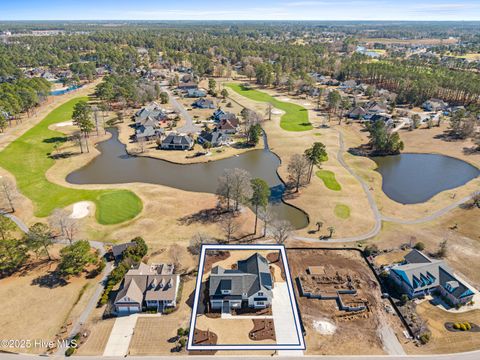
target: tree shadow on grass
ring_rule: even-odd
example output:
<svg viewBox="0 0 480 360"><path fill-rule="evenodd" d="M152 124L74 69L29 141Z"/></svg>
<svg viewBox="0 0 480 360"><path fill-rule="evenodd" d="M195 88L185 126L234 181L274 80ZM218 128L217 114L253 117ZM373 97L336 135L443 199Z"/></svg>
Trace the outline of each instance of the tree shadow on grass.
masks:
<svg viewBox="0 0 480 360"><path fill-rule="evenodd" d="M68 285L69 283L68 281L61 277L57 270L53 270L55 271L50 271L46 274L33 279L31 284L34 285L45 288L53 289L58 287L62 287Z"/></svg>
<svg viewBox="0 0 480 360"><path fill-rule="evenodd" d="M55 137L54 137L46 139L43 140L44 143L62 143L66 142L69 138L66 136L57 136Z"/></svg>
<svg viewBox="0 0 480 360"><path fill-rule="evenodd" d="M221 220L225 215L230 213L225 210L217 207L209 209L203 209L195 213L179 218L178 221L183 225L189 225L193 223L200 223L204 224L211 223L215 223Z"/></svg>

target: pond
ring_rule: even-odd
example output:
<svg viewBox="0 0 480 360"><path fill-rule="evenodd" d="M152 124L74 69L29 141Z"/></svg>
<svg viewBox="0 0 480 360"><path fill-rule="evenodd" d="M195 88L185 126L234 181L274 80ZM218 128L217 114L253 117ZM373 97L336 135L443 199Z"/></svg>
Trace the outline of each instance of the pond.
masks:
<svg viewBox="0 0 480 360"><path fill-rule="evenodd" d="M252 176L264 179L269 185L272 191L271 202L277 219L289 220L296 229L302 228L308 225L308 218L304 212L281 201L284 190L284 186L276 171L280 163L279 158L267 149L249 151L243 154L229 158L205 163L189 164L177 164L158 159L140 156L131 156L127 154L125 145L118 140L118 129L109 129L113 136L108 140L99 143L97 147L101 154L86 165L68 175L66 180L73 184L113 184L139 182L163 185L187 191L215 193L217 186L217 178L227 169L240 168L248 171Z"/></svg>
<svg viewBox="0 0 480 360"><path fill-rule="evenodd" d="M425 202L437 194L443 191L461 186L480 175L480 170L467 162L448 156L436 154L425 154L403 153L405 154L372 158L378 165L377 171L382 175L382 190L387 196L398 203L407 204L415 204Z"/></svg>
<svg viewBox="0 0 480 360"><path fill-rule="evenodd" d="M50 92L50 95L54 96L63 95L67 93L82 87L82 85L74 85L65 89L55 90Z"/></svg>

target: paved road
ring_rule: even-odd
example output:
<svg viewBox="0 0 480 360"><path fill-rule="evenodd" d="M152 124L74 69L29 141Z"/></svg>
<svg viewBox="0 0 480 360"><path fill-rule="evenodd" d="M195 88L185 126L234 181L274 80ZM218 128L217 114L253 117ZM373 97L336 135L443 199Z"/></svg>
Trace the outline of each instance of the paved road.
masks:
<svg viewBox="0 0 480 360"><path fill-rule="evenodd" d="M185 119L186 123L184 126L176 130L180 133L199 133L201 130L198 126L194 125L192 116L190 114L181 103L177 101L177 100L174 96L168 89L169 88L164 87L162 90L168 93L170 102L173 106L182 116Z"/></svg>

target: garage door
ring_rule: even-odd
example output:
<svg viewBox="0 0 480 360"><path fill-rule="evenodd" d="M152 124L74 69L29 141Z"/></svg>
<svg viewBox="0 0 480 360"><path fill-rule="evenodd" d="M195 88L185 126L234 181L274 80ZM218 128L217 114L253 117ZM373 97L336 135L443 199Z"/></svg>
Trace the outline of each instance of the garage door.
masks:
<svg viewBox="0 0 480 360"><path fill-rule="evenodd" d="M129 307L129 311L130 313L139 312L139 307L137 306L131 306L133 307Z"/></svg>

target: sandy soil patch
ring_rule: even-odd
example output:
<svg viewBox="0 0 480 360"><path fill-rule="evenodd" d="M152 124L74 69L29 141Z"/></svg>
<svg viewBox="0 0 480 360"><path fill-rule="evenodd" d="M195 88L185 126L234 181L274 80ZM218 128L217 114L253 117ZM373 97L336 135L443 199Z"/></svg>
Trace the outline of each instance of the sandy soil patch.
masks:
<svg viewBox="0 0 480 360"><path fill-rule="evenodd" d="M329 321L324 319L320 319L318 320L313 320L312 323L313 328L320 334L325 335L333 335L336 331L336 325Z"/></svg>
<svg viewBox="0 0 480 360"><path fill-rule="evenodd" d="M87 217L90 213L92 211L93 205L91 202L85 201L74 203L73 206L72 212L69 217L73 219L81 219Z"/></svg>
<svg viewBox="0 0 480 360"><path fill-rule="evenodd" d="M63 122L62 122L54 124L54 126L59 127L73 126L73 121L65 121Z"/></svg>
<svg viewBox="0 0 480 360"><path fill-rule="evenodd" d="M251 344L255 345L266 344L274 344L276 343L273 339L256 340L254 341L249 338L249 333L253 328L253 324L251 319L234 319L236 320L217 318L209 318L203 315L197 317L196 322L196 328L203 330L209 330L218 335L218 340L217 344L221 345L234 344ZM233 326L236 331L231 331Z"/></svg>
<svg viewBox="0 0 480 360"><path fill-rule="evenodd" d="M273 115L282 115L284 112L278 109L272 109L271 112Z"/></svg>

